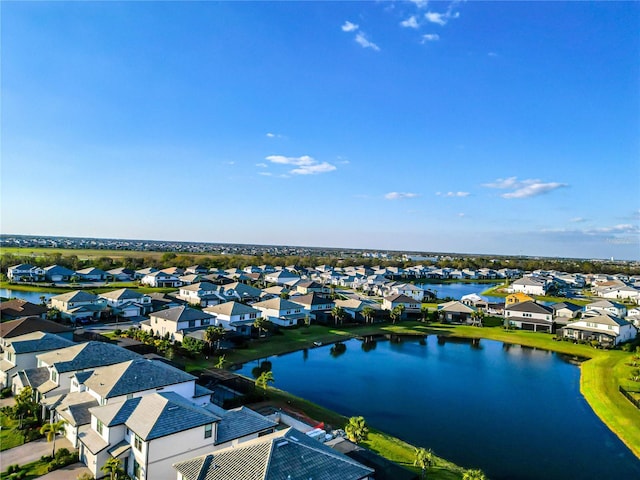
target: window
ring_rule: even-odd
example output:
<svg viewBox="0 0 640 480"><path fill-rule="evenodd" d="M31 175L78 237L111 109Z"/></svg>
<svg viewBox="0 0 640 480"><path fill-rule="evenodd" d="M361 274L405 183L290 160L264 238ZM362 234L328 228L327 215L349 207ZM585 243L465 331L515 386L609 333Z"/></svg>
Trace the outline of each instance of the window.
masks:
<svg viewBox="0 0 640 480"><path fill-rule="evenodd" d="M102 435L103 433L103 422L98 419L97 421L96 430L98 433L98 434Z"/></svg>
<svg viewBox="0 0 640 480"><path fill-rule="evenodd" d="M195 320L189 320L188 323L189 328L194 328L195 326Z"/></svg>
<svg viewBox="0 0 640 480"><path fill-rule="evenodd" d="M209 325L210 323L210 319L202 319L202 325Z"/></svg>
<svg viewBox="0 0 640 480"><path fill-rule="evenodd" d="M205 438L212 438L213 424L207 424L206 426L205 424L204 437Z"/></svg>
<svg viewBox="0 0 640 480"><path fill-rule="evenodd" d="M54 369L52 369L51 372L51 380L55 382L57 382L57 371Z"/></svg>
<svg viewBox="0 0 640 480"><path fill-rule="evenodd" d="M134 446L136 449L137 450L141 452L142 450L142 446L143 442L141 438L136 434L134 434ZM138 478L138 476L135 477Z"/></svg>
<svg viewBox="0 0 640 480"><path fill-rule="evenodd" d="M140 479L141 477L141 470L140 465L134 458L133 473L135 479Z"/></svg>

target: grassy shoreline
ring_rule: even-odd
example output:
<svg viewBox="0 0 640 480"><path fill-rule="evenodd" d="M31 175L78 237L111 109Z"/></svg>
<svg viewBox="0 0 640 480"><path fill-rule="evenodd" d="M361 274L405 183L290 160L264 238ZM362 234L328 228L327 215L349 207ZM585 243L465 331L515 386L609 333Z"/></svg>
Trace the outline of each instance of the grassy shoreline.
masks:
<svg viewBox="0 0 640 480"><path fill-rule="evenodd" d="M618 392L618 385L623 384L629 386L630 382L626 378L630 369L626 364L632 354L616 350L606 351L593 348L589 346L554 340L550 334L518 331L506 331L501 328L482 328L466 326L434 324L406 321L395 325L386 324L351 328L334 328L311 326L308 333L297 333L289 336L294 330L286 332L281 338L275 337L260 340L248 349L227 353L226 358L231 364L245 362L314 347L312 342L333 343L363 336L392 334L399 335L441 335L464 338L475 338L499 341L552 351L587 360L580 363L580 391L594 412L601 420L633 453L636 457L640 458L640 411ZM206 367L197 363L195 368Z"/></svg>

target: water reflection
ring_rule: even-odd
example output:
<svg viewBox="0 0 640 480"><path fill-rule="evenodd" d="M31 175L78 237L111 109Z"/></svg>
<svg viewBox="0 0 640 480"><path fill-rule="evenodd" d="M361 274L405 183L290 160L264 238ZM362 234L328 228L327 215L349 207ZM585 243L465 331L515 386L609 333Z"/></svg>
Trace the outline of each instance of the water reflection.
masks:
<svg viewBox="0 0 640 480"><path fill-rule="evenodd" d="M335 344L330 348L330 355L335 358L337 358L342 355L346 352L347 348L346 344L341 342L339 342Z"/></svg>
<svg viewBox="0 0 640 480"><path fill-rule="evenodd" d="M363 337L362 341L361 346L362 351L367 352L369 352L376 349L377 344L376 337L372 336L366 336L368 337Z"/></svg>

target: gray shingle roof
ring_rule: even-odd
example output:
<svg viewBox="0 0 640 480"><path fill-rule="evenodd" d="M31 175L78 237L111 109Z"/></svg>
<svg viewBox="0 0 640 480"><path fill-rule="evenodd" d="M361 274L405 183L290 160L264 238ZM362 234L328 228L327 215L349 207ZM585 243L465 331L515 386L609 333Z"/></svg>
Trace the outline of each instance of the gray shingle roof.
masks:
<svg viewBox="0 0 640 480"><path fill-rule="evenodd" d="M211 318L208 314L196 309L191 308L187 306L178 306L150 314L150 317L155 317L175 322L182 322L206 318Z"/></svg>
<svg viewBox="0 0 640 480"><path fill-rule="evenodd" d="M332 480L359 480L372 474L373 470L358 463L300 432L293 429L286 429L233 447L225 448L210 454L174 464L174 468L184 476L185 480L278 480L297 479Z"/></svg>
<svg viewBox="0 0 640 480"><path fill-rule="evenodd" d="M1 323L0 326L0 337L5 338L13 337L36 331L41 331L51 333L60 333L73 331L73 329L62 325L52 321L36 317L26 317Z"/></svg>
<svg viewBox="0 0 640 480"><path fill-rule="evenodd" d="M143 297L144 295L134 290L126 288L122 288L124 289L120 289L99 294L100 297L108 299L117 300L137 300Z"/></svg>
<svg viewBox="0 0 640 480"><path fill-rule="evenodd" d="M95 369L90 377L83 382L86 386L104 398L110 398L138 392L196 380L196 377L160 361L155 361L142 358L137 359Z"/></svg>
<svg viewBox="0 0 640 480"><path fill-rule="evenodd" d="M140 355L112 344L102 342L92 341L38 355L38 359L47 365L54 365L58 373L88 369L132 360L140 357Z"/></svg>
<svg viewBox="0 0 640 480"><path fill-rule="evenodd" d="M232 301L205 308L204 311L212 313L225 315L229 316L255 313L256 315L260 313L259 310L246 305L242 304L238 302Z"/></svg>
<svg viewBox="0 0 640 480"><path fill-rule="evenodd" d="M544 314L551 315L554 311L549 307L545 306L532 301L527 301L525 302L521 302L507 307L506 306L507 310L521 312Z"/></svg>
<svg viewBox="0 0 640 480"><path fill-rule="evenodd" d="M52 300L56 300L64 302L89 302L97 300L97 296L91 293L84 291L77 290L52 297Z"/></svg>
<svg viewBox="0 0 640 480"><path fill-rule="evenodd" d="M300 309L302 306L285 299L279 298L275 298L259 302L252 304L253 307L258 308L262 308L276 310L285 310Z"/></svg>
<svg viewBox="0 0 640 480"><path fill-rule="evenodd" d="M74 392L68 394L60 403L56 408L60 415L72 425L77 426L89 424L91 421L91 415L88 409L98 406L98 402L92 395L87 392Z"/></svg>
<svg viewBox="0 0 640 480"><path fill-rule="evenodd" d="M23 384L28 385L35 389L46 382L50 379L50 373L47 367L36 367L38 368L27 369L23 371L19 372L19 374L22 378Z"/></svg>
<svg viewBox="0 0 640 480"><path fill-rule="evenodd" d="M68 347L76 344L75 343L67 339L51 333L37 332L26 334L12 338L10 343L13 349L17 354L48 351Z"/></svg>
<svg viewBox="0 0 640 480"><path fill-rule="evenodd" d="M248 435L264 431L277 426L277 422L274 422L246 407L241 407L236 409L230 410L223 416L218 425L216 440L215 444L221 444Z"/></svg>

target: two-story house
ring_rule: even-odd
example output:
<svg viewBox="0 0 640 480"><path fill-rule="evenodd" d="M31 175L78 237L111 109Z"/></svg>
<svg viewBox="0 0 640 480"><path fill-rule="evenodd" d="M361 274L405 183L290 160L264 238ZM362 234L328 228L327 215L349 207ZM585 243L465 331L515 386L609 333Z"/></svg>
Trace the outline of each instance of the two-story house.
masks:
<svg viewBox="0 0 640 480"><path fill-rule="evenodd" d="M211 324L211 316L205 312L186 306L180 306L154 312L149 315L149 319L140 323L141 328L146 331L151 332L162 337L168 335L171 340L182 341L185 333L206 328Z"/></svg>
<svg viewBox="0 0 640 480"><path fill-rule="evenodd" d="M526 330L552 333L554 329L553 314L553 310L549 307L537 303L532 301L526 301L505 307L505 320L509 325Z"/></svg>
<svg viewBox="0 0 640 480"><path fill-rule="evenodd" d="M252 331L252 326L255 320L261 316L261 311L252 307L235 301L231 301L203 309L203 311L212 316L212 325L222 325L226 330L234 331L242 335L250 336Z"/></svg>
<svg viewBox="0 0 640 480"><path fill-rule="evenodd" d="M77 290L52 297L51 296L50 303L51 307L57 309L62 317L67 319L74 323L84 319L94 319L99 318L106 308L106 301L94 294L86 291Z"/></svg>
<svg viewBox="0 0 640 480"><path fill-rule="evenodd" d="M63 266L57 265L51 265L44 268L44 275L46 280L50 282L56 283L63 282L69 282L72 277L76 276L76 272L70 269Z"/></svg>
<svg viewBox="0 0 640 480"><path fill-rule="evenodd" d="M145 315L151 311L152 307L152 298L149 296L128 288L116 290L98 294L98 296L105 301L107 306L111 308L112 314L121 317L132 317Z"/></svg>
<svg viewBox="0 0 640 480"><path fill-rule="evenodd" d="M383 298L382 307L383 310L391 311L395 308L400 305L404 305L404 311L403 315L412 314L419 314L421 310L421 302L416 300L413 298L406 295L400 294L393 294Z"/></svg>
<svg viewBox="0 0 640 480"><path fill-rule="evenodd" d="M218 293L220 287L209 282L199 282L193 284L185 285L180 287L178 297L193 305L204 307L218 304L224 301Z"/></svg>
<svg viewBox="0 0 640 480"><path fill-rule="evenodd" d="M299 323L303 323L308 311L298 304L288 300L277 297L270 299L254 303L250 306L260 311L262 317L277 325L285 327L294 326Z"/></svg>
<svg viewBox="0 0 640 480"><path fill-rule="evenodd" d="M141 285L146 285L151 287L160 288L160 287L165 288L171 287L172 288L181 286L181 282L178 275L170 273L163 271L154 271L143 276L140 281Z"/></svg>
<svg viewBox="0 0 640 480"><path fill-rule="evenodd" d="M609 300L602 300L590 303L585 306L585 314L610 314L619 318L623 318L627 316L627 310L626 306L620 303Z"/></svg>
<svg viewBox="0 0 640 480"><path fill-rule="evenodd" d="M13 266L7 268L7 276L11 282L34 282L41 281L44 277L44 269L33 265L25 263Z"/></svg>
<svg viewBox="0 0 640 480"><path fill-rule="evenodd" d="M583 341L590 341L594 340L604 345L610 346L614 346L626 341L633 340L637 335L637 330L631 323L624 319L608 314L599 314L591 316L589 315L578 320L571 322L561 329L561 335L566 338L570 338Z"/></svg>

